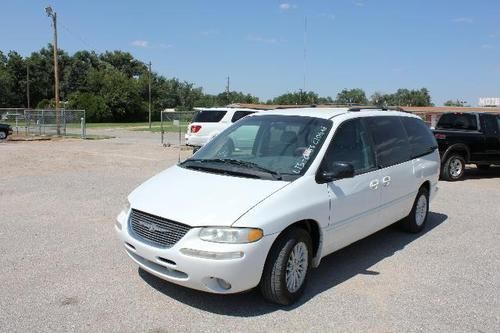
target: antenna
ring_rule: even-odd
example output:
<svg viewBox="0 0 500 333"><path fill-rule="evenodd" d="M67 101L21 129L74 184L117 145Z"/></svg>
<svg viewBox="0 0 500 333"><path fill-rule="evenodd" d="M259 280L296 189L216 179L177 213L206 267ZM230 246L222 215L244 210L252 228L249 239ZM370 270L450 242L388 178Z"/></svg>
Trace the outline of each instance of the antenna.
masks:
<svg viewBox="0 0 500 333"><path fill-rule="evenodd" d="M227 82L226 83L226 92L228 103L231 104L230 97L230 77L229 74L226 78Z"/></svg>

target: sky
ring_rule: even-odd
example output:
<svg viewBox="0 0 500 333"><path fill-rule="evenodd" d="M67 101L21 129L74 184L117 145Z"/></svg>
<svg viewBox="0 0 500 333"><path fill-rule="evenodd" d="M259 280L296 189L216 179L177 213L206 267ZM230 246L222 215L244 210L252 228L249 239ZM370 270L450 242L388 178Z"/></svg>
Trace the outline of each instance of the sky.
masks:
<svg viewBox="0 0 500 333"><path fill-rule="evenodd" d="M363 88L369 96L375 92L391 93L400 88L418 89L425 87L430 90L433 103L440 105L448 99L460 99L476 106L480 96L500 96L500 0L313 0L305 1L244 0L122 1L16 0L0 0L0 51L14 50L25 56L47 45L52 39L50 22L43 9L50 4L58 15L59 47L70 53L84 49L97 51L118 50L128 51L141 61L152 62L153 70L167 77L176 77L202 87L206 93L219 93L225 89L226 77L230 75L230 89L255 95L265 100L283 93L304 89L314 91L323 96L335 96L343 88Z"/></svg>

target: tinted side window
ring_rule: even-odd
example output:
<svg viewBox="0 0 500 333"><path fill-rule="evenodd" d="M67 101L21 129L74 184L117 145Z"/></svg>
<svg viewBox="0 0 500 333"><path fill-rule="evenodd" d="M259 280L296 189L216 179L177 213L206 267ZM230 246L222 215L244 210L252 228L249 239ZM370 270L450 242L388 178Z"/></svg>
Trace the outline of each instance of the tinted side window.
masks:
<svg viewBox="0 0 500 333"><path fill-rule="evenodd" d="M406 131L408 135L408 139L411 149L411 159L428 154L434 151L437 147L437 143L432 133L425 123L419 119L407 117L400 118L404 125Z"/></svg>
<svg viewBox="0 0 500 333"><path fill-rule="evenodd" d="M500 131L500 116L497 116L497 125Z"/></svg>
<svg viewBox="0 0 500 333"><path fill-rule="evenodd" d="M374 143L379 165L382 167L386 167L404 162L410 160L410 147L407 136L402 123L400 117L386 116L367 118L368 125L373 138Z"/></svg>
<svg viewBox="0 0 500 333"><path fill-rule="evenodd" d="M368 133L360 119L353 119L341 124L339 128L337 129L325 159L327 168L336 162L347 162L352 164L357 175L374 169L376 166L373 149L370 142Z"/></svg>
<svg viewBox="0 0 500 333"><path fill-rule="evenodd" d="M447 129L468 130L477 130L477 119L475 114L465 113L446 113L441 116L436 126L437 129Z"/></svg>
<svg viewBox="0 0 500 333"><path fill-rule="evenodd" d="M233 115L231 121L231 122L235 122L240 119L244 117L253 113L255 112L249 111L236 111Z"/></svg>
<svg viewBox="0 0 500 333"><path fill-rule="evenodd" d="M485 134L498 136L499 135L498 118L493 115L482 115L480 116L482 129Z"/></svg>
<svg viewBox="0 0 500 333"><path fill-rule="evenodd" d="M193 119L192 122L218 122L223 118L226 113L226 111L213 111L203 110L196 113L196 114Z"/></svg>

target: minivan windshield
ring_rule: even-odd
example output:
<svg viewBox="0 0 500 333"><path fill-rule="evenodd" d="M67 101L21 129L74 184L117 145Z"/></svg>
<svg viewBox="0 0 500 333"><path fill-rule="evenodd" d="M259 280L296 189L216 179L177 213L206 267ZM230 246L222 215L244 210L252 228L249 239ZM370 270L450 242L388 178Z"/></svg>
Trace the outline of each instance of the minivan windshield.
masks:
<svg viewBox="0 0 500 333"><path fill-rule="evenodd" d="M269 115L262 116L249 116L242 119L221 133L203 147L191 158L183 162L180 166L201 171L254 178L278 180L293 180L304 174L322 146L333 124L330 120L303 116Z"/></svg>

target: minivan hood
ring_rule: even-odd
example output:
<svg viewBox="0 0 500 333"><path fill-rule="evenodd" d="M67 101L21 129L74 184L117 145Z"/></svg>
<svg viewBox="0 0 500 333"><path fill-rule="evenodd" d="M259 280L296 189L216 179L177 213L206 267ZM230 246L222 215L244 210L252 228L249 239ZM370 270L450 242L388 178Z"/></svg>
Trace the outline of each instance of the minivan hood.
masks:
<svg viewBox="0 0 500 333"><path fill-rule="evenodd" d="M290 182L246 178L222 175L187 169L177 166L173 166L148 180L137 188L128 196L132 208L171 220L193 226L230 226L241 216L264 199L285 186Z"/></svg>

